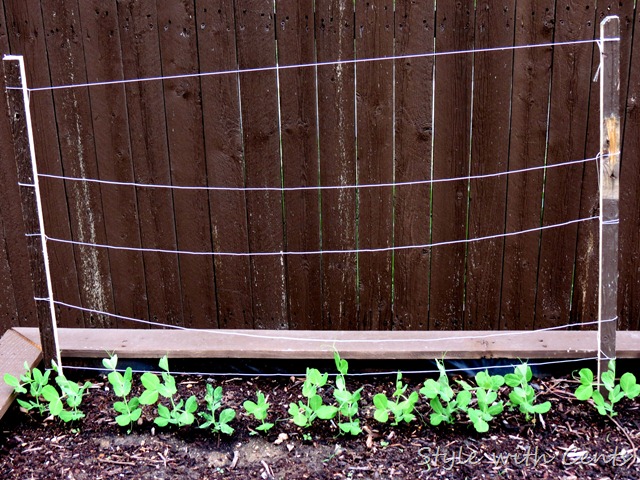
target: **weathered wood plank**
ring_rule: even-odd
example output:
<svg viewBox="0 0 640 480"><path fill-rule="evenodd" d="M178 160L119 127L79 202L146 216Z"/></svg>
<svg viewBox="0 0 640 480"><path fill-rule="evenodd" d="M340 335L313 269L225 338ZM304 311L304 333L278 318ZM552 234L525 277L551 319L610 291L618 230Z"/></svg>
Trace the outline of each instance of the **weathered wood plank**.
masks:
<svg viewBox="0 0 640 480"><path fill-rule="evenodd" d="M317 68L318 90L320 178L322 186L347 186L356 184L355 131L355 89L354 66L350 64L329 65ZM322 256L323 328L342 329L357 329L357 256L353 254L333 254ZM317 62L325 62L354 59L354 13L352 4L341 0L317 0L315 26L316 30ZM353 189L322 190L321 207L322 229L322 246L324 250L351 249L356 248L356 195Z"/></svg>
<svg viewBox="0 0 640 480"><path fill-rule="evenodd" d="M429 359L445 357L449 359L500 358L592 358L597 350L596 331L549 331L541 332L501 331L497 337L494 331L469 331L461 335L459 331L391 331L337 331L225 330L151 330L115 329L107 330L85 329L60 329L59 334L62 356L68 358L103 358L106 351L117 353L121 358L158 358L165 354L175 358L245 358L326 359L333 358L333 351L338 350L345 359ZM640 358L640 332L624 331L618 335L617 358ZM14 330L37 344L39 338L37 329L20 327Z"/></svg>
<svg viewBox="0 0 640 480"><path fill-rule="evenodd" d="M548 106L552 57L552 48L535 48L515 51L513 61L513 89L511 99L511 127L509 143L509 170L519 170L544 165L546 146ZM540 233L534 232L505 238L504 245L504 262L501 296L500 329L533 329L535 312ZM506 232L534 229L540 226L544 172L539 170L508 175L506 223ZM515 24L515 44L520 45L548 43L553 40L553 27L555 12L555 1L526 0L517 2Z"/></svg>
<svg viewBox="0 0 640 480"><path fill-rule="evenodd" d="M473 114L470 174L474 176L506 171L508 167L513 51L498 52L482 52L474 55ZM500 295L502 284L504 238L469 243L466 261L465 313L464 329L499 329ZM507 176L477 179L470 182L470 192L468 236L472 239L498 234L505 231L505 217L507 186ZM475 22L476 27L474 48L479 49L514 45L514 30L515 0L505 0L501 2L483 0L477 2Z"/></svg>
<svg viewBox="0 0 640 480"><path fill-rule="evenodd" d="M429 179L431 175L433 128L433 57L395 60L395 182L407 182ZM430 249L396 250L394 257L393 329L422 330L428 328ZM430 184L397 187L395 191L394 208L394 245L405 245L428 244L430 240ZM396 55L405 55L426 53L433 50L434 25L435 15L433 1L417 2L405 0L396 3L395 24Z"/></svg>
<svg viewBox="0 0 640 480"><path fill-rule="evenodd" d="M39 342L37 329L31 329L31 334L35 333L36 340L34 341L10 329L4 333L0 341L0 419L4 415L15 397L13 389L2 380L7 373L12 375L17 378L25 372L24 367L25 361L30 369L37 365L42 358L42 353Z"/></svg>
<svg viewBox="0 0 640 480"><path fill-rule="evenodd" d="M436 57L435 72L434 162L433 169L433 179L444 179L466 177L469 173L470 137L473 57L467 53ZM431 254L430 310L429 319L430 328L437 330L463 329L465 244L433 247ZM432 193L432 242L460 241L466 238L468 202L468 180L433 184ZM436 9L436 52L464 51L473 48L474 34L474 1L468 0L457 2L445 2Z"/></svg>
<svg viewBox="0 0 640 480"><path fill-rule="evenodd" d="M241 188L245 186L244 174L245 164L244 159L238 75L217 75L201 77L202 101L208 182L210 186ZM233 3L225 0L217 0L205 3L196 2L196 24L200 26L198 30L199 59L201 71L212 72L237 69L235 16ZM217 302L220 328L253 328L251 267L250 258L244 257L215 256ZM246 197L243 191L222 191L212 190L209 194L214 250L218 252L249 252Z"/></svg>
<svg viewBox="0 0 640 480"><path fill-rule="evenodd" d="M319 184L316 102L316 77L314 68L285 69L279 72L283 183L284 187L315 186ZM319 254L289 256L286 261L287 293L290 320L288 328L305 330L322 328L321 258ZM315 59L315 37L313 0L301 0L296 2L276 1L276 20L278 61L281 66L313 63ZM321 249L320 234L320 192L316 190L285 191L284 200L287 251L317 251Z"/></svg>
<svg viewBox="0 0 640 480"><path fill-rule="evenodd" d="M168 143L171 168L171 181L173 185L204 187L207 181L207 169L203 136L202 102L200 80L196 77L180 77L163 81ZM159 32L162 74L166 76L194 73L199 71L194 2L157 2L158 28ZM183 300L183 321L185 326L210 328L218 325L213 257L184 254L178 257ZM178 249L184 251L213 252L208 192L200 190L177 190L173 193L175 226Z"/></svg>
<svg viewBox="0 0 640 480"><path fill-rule="evenodd" d="M356 70L357 158L358 184L392 183L393 177L393 61L373 61L357 64ZM358 256L359 280L358 291L358 327L362 329L389 329L392 324L392 252L361 253ZM357 58L375 58L392 56L394 41L394 2L387 0L355 2L355 19L357 32L355 46ZM360 189L358 195L358 249L391 247L393 243L393 189L375 187Z"/></svg>
<svg viewBox="0 0 640 480"><path fill-rule="evenodd" d="M280 134L278 118L277 78L274 70L269 71L240 74L241 105L243 128L246 184L250 187L277 187L282 184L281 167ZM276 63L276 40L273 1L266 0L254 1L242 0L235 3L237 34L237 47L239 67L243 69L262 67L274 67ZM282 256L251 256L251 274L253 302L254 324L256 328L288 328L288 312L286 282L286 257ZM250 251L255 252L277 252L285 250L282 196L279 191L255 191L246 193Z"/></svg>
<svg viewBox="0 0 640 480"><path fill-rule="evenodd" d="M91 110L92 135L96 153L97 173L101 179L120 182L132 182L134 178L129 123L124 85L114 84L89 88L89 106ZM91 33L82 36L87 80L91 82L123 79L122 57L116 1L86 0L78 3L82 28ZM148 305L142 253L113 249L108 252L111 284L115 311L121 315L143 319L148 317ZM129 186L104 185L100 188L107 244L111 245L137 247L141 246L139 218L135 189ZM131 323L116 321L117 326L132 327Z"/></svg>
<svg viewBox="0 0 640 480"><path fill-rule="evenodd" d="M125 85L126 103L131 146L131 161L136 183L163 185L171 185L170 167L162 81L129 83ZM162 75L157 19L156 2L152 0L118 2L118 22L121 45L123 77L127 79L155 77ZM146 294L149 319L171 325L183 325L182 312L182 287L179 280L179 265L177 256L153 252L143 252L146 281ZM139 217L141 244L146 248L173 250L177 248L172 192L166 189L152 188L137 188L135 192Z"/></svg>
<svg viewBox="0 0 640 480"><path fill-rule="evenodd" d="M592 48L598 48L593 44L559 46L554 48L551 85L548 136L547 164L550 165L584 158L591 77ZM571 293L574 283L574 268L577 240L577 224L546 230L541 233L535 328L545 328L570 322ZM550 169L545 174L543 226L579 219L581 182L585 165L578 164ZM595 9L591 8L594 2L586 0L567 1L556 12L554 42L563 42L583 38L593 38L595 30Z"/></svg>
<svg viewBox="0 0 640 480"><path fill-rule="evenodd" d="M61 79L54 77L56 69L62 66L55 63L56 54L67 50L58 43L55 50L48 48L47 39L61 33L44 27L42 12L44 7L48 12L58 11L52 6L36 0L12 0L4 2L10 48L12 52L24 55L29 87L46 86ZM67 141L73 142L73 137L64 137L64 129L58 130L63 118L57 108L50 92L39 92L31 97L36 153L40 172L58 175L69 172L63 169L61 157ZM73 246L61 244L51 245L49 254L52 276L56 279L54 292L68 302L79 303L88 291L78 278L83 270L74 255ZM47 234L54 237L69 239L78 224L70 215L67 205L67 193L62 183L42 181L41 190L44 206L44 216ZM35 322L35 311L32 288L16 291L18 306L29 306L19 314L24 324ZM90 319L79 312L62 308L57 311L61 324L71 326L87 326ZM16 281L21 283L25 276L30 279L30 269L13 268ZM10 235L21 236L25 234L24 227L16 227ZM25 240L15 240L16 249ZM18 268L19 258L12 260ZM102 272L97 267L92 272ZM69 42L74 38L69 36Z"/></svg>
<svg viewBox="0 0 640 480"><path fill-rule="evenodd" d="M90 100L88 89L59 89L53 92L54 111L51 117L55 124L38 124L41 131L45 132L49 129L57 130L60 145L59 152L61 165L53 168L48 163L56 159L51 151L47 151L44 165L39 156L42 173L60 174L77 178L98 178L97 154L94 141ZM77 1L68 0L64 2L50 2L44 20L51 84L64 85L86 82L87 78L80 13ZM46 222L49 235L89 243L107 243L100 186L74 181L64 182L44 178L41 183L45 187L55 187L64 188L66 192L66 204L49 204L55 210L52 228L59 230L63 212L68 211L71 232L49 231L50 222ZM54 292L61 291L56 299L72 304L100 311L111 311L113 307L113 295L109 267L109 252L89 246L76 246L72 252L75 258L75 273L80 291L80 301L76 300L69 289L61 286L59 277L54 275ZM61 320L61 326L82 326L107 327L112 325L112 318L86 313L82 324L81 312L75 311L79 317L73 325ZM34 99L46 98L50 93L41 91ZM60 250L64 244L53 244L54 250ZM65 267L71 271L73 263L69 262Z"/></svg>
<svg viewBox="0 0 640 480"><path fill-rule="evenodd" d="M632 55L629 72L628 91L622 91L622 101L626 101L626 110L622 110L625 117L621 162L620 183L620 247L621 255L619 259L620 271L619 293L618 297L620 317L619 328L640 329L640 277L637 273L640 268L640 257L637 253L640 240L640 182L636 179L640 178L640 164L637 160L640 156L640 87L640 16L636 10ZM626 18L621 26L624 30L629 18ZM618 332L619 338L622 332Z"/></svg>

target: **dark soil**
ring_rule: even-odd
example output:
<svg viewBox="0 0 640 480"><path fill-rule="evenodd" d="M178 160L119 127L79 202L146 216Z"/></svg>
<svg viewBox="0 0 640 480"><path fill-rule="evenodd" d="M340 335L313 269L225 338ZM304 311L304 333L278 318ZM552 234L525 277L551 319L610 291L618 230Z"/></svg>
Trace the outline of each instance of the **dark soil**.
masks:
<svg viewBox="0 0 640 480"><path fill-rule="evenodd" d="M226 405L241 410L242 401L253 397L257 388L269 394L272 420L278 419L276 426L267 435L251 435L256 422L240 414L232 424L236 430L232 436L219 436L192 426L179 429L159 429L152 424L154 411L148 407L130 435L115 424L112 406L114 399L104 377L93 378L95 384L82 407L87 417L75 425L65 425L56 420L46 420L23 413L15 403L0 424L0 479L152 479L179 478L186 479L277 479L388 479L438 478L443 479L639 479L640 463L630 443L640 445L640 415L637 402L620 402L616 422L601 416L589 405L572 400L573 385L569 379L537 381L541 400L550 400L553 405L551 412L528 423L520 413L505 411L486 434L477 434L469 423L431 427L422 420L395 427L373 420L372 396L379 391L393 392L393 377L367 378L366 383L349 378L349 388L364 386L361 419L365 432L357 438L340 436L335 425L321 420L312 429L303 431L288 421L287 405L300 397L302 380L298 378L214 380L210 377L178 377L181 396L195 394L202 404L206 382L214 382L224 387ZM428 419L429 407L421 400L419 410L424 420ZM418 388L418 379L409 381L410 387Z"/></svg>

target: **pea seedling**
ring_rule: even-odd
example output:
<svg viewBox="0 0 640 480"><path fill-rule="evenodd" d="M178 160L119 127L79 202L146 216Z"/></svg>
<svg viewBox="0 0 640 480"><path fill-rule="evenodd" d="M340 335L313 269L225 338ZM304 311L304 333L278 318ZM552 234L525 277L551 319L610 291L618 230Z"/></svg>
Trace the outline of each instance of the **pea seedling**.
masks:
<svg viewBox="0 0 640 480"><path fill-rule="evenodd" d="M588 368L584 368L579 371L580 386L575 390L575 396L578 400L585 401L592 399L595 407L600 414L612 417L618 415L615 411L615 404L625 397L633 399L640 395L640 385L637 384L636 378L632 373L628 372L621 376L619 384L615 384L615 360L609 362L608 370L602 374L602 381L605 388L608 392L607 399L595 388L593 372Z"/></svg>
<svg viewBox="0 0 640 480"><path fill-rule="evenodd" d="M510 408L518 407L521 413L524 413L527 421L531 420L534 415L547 413L551 407L551 403L548 401L542 403L536 404L536 396L535 391L529 383L532 378L532 372L530 366L524 363L515 367L514 373L505 375L504 379L506 384L512 388L509 398L509 404Z"/></svg>
<svg viewBox="0 0 640 480"><path fill-rule="evenodd" d="M433 411L430 416L430 425L437 426L444 422L451 424L455 421L456 417L459 412L465 412L471 400L471 393L467 390L462 390L455 394L450 386L443 362L439 360L435 360L440 374L438 380L431 379L427 379L420 391L423 396L430 400L430 405Z"/></svg>
<svg viewBox="0 0 640 480"><path fill-rule="evenodd" d="M202 412L198 414L207 421L198 427L202 429L210 428L214 432L220 432L229 435L233 434L234 429L228 424L235 419L236 413L234 409L228 408L221 410L216 420L217 411L222 407L223 391L222 387L218 386L214 389L209 383L206 386L207 391L205 395L205 400L209 412Z"/></svg>
<svg viewBox="0 0 640 480"><path fill-rule="evenodd" d="M497 401L499 388L505 384L504 378L500 375L495 375L491 376L487 371L476 373L475 380L477 387L473 388L467 383L463 381L459 382L465 390L475 393L477 404L477 408L468 406L465 411L477 432L482 433L489 431L489 422L503 411L504 405L502 401Z"/></svg>
<svg viewBox="0 0 640 480"><path fill-rule="evenodd" d="M294 423L299 426L305 428L309 427L317 417L326 420L334 418L338 410L335 406L329 405L324 405L322 397L317 393L318 389L326 385L328 378L328 373L322 374L316 369L312 368L307 368L306 377L302 389L302 395L308 400L305 402L299 400L297 404L292 402L289 407L288 411L291 416Z"/></svg>
<svg viewBox="0 0 640 480"><path fill-rule="evenodd" d="M141 381L146 390L140 396L140 404L145 405L152 405L157 404L157 408L158 416L154 419L154 423L160 427L166 427L169 423L180 427L193 424L195 420L194 414L198 407L196 396L191 396L185 401L180 398L177 402L174 397L177 393L175 378L170 374L167 355L164 355L159 362L159 367L164 371L161 373L162 379L162 383L156 374L150 372L146 372L142 375ZM169 399L171 405L171 409L159 402L159 396Z"/></svg>
<svg viewBox="0 0 640 480"><path fill-rule="evenodd" d="M134 396L128 399L131 392L132 386L132 379L133 373L131 367L126 368L124 375L116 370L118 361L117 355L112 355L111 357L102 361L103 365L106 369L111 370L107 377L114 390L114 394L123 399L112 404L115 411L119 413L115 419L118 425L123 426L129 426L128 432L130 433L133 425L140 417L142 412L139 398Z"/></svg>
<svg viewBox="0 0 640 480"><path fill-rule="evenodd" d="M354 392L350 392L346 387L346 376L348 372L348 363L346 359L341 359L339 354L336 350L334 353L334 360L339 373L336 378L336 387L333 394L338 403L338 411L341 417L345 417L346 421L339 422L338 426L343 433L348 433L355 436L360 434L362 431L359 424L359 419L355 418L358 413L358 404L361 397L362 387Z"/></svg>
<svg viewBox="0 0 640 480"><path fill-rule="evenodd" d="M266 422L270 405L265 396L261 391L257 391L257 401L255 402L248 400L243 403L243 407L247 413L262 423L254 430L259 431L266 432L271 429L274 425L273 423ZM252 431L252 435L256 433Z"/></svg>
<svg viewBox="0 0 640 480"><path fill-rule="evenodd" d="M396 388L390 399L383 393L376 394L373 398L373 402L376 409L374 412L374 418L381 423L386 423L391 413L395 421L391 424L395 426L403 421L409 423L415 419L414 410L415 406L419 399L419 393L414 391L408 396L406 396L407 385L402 383L402 374L398 371L396 379Z"/></svg>

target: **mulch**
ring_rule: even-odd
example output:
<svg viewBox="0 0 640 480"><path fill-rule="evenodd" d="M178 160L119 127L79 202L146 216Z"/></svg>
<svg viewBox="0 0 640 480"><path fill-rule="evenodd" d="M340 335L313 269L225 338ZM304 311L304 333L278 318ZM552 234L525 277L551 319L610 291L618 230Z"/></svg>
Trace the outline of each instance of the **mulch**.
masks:
<svg viewBox="0 0 640 480"><path fill-rule="evenodd" d="M104 375L90 379L95 383L81 408L87 415L83 421L69 425L23 413L15 403L0 423L0 478L5 479L219 479L498 479L512 479L607 480L640 478L640 461L632 443L640 446L640 415L637 401L623 400L618 407L619 415L613 420L599 415L592 406L575 400L572 395L575 385L570 378L536 380L535 386L542 400L548 400L553 404L551 412L528 423L518 411L505 411L485 434L478 434L468 422L432 427L427 422L430 407L421 399L418 409L422 419L395 427L374 421L372 399L377 391L394 392L393 377L348 379L350 388L364 387L360 413L364 433L356 438L340 435L337 427L329 421L319 421L306 431L288 421L288 404L300 398L302 378L232 378L224 380L196 376L178 377L180 395L194 395L202 402L207 381L224 387L225 405L241 410L242 401L253 397L257 389L267 393L276 425L268 434L255 434L256 421L239 414L232 425L236 430L232 436L219 435L193 427L159 429L153 425L154 410L147 406L139 423L130 434L114 422L113 395ZM409 379L409 388L419 388L419 380Z"/></svg>

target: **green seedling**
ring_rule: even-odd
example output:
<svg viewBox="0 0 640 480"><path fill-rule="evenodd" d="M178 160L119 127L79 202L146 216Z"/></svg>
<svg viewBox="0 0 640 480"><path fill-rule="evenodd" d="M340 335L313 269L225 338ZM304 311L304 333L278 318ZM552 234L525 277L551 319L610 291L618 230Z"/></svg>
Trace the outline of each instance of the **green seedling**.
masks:
<svg viewBox="0 0 640 480"><path fill-rule="evenodd" d="M359 423L359 419L355 418L358 413L358 406L361 395L362 387L354 392L350 392L346 387L346 376L348 372L348 363L346 359L341 359L339 354L336 350L334 353L334 360L339 373L336 377L336 384L333 394L338 403L337 410L343 420L337 423L342 433L347 433L354 436L359 435L362 431Z"/></svg>
<svg viewBox="0 0 640 480"><path fill-rule="evenodd" d="M261 391L257 391L256 394L257 398L255 402L248 400L243 403L243 407L248 415L252 416L262 423L254 429L257 431L266 432L275 426L273 423L266 422L270 405L265 396ZM252 435L256 433L252 431Z"/></svg>
<svg viewBox="0 0 640 480"><path fill-rule="evenodd" d="M64 410L52 393L51 399L47 399L50 403L50 411L54 401L56 407L56 414L51 410L51 414L56 415L65 422L75 421L85 417L84 413L78 410L87 389L91 387L91 382L86 382L82 385L67 379L64 375L60 374L57 365L53 362L53 369L56 373L56 378L55 380L59 387L62 395L61 396L65 401L70 410Z"/></svg>
<svg viewBox="0 0 640 480"><path fill-rule="evenodd" d="M5 374L4 379L7 384L13 387L15 392L19 394L27 394L31 396L31 400L18 399L18 404L28 411L34 410L43 416L47 414L67 422L82 419L85 415L79 409L85 390L91 386L90 381L81 386L74 382L67 380L63 375L59 374L57 365L53 361L53 369L42 372L38 368L30 369L25 361L25 372L19 379L9 374ZM62 393L49 383L52 370L56 373L56 381ZM72 409L65 410L65 402Z"/></svg>
<svg viewBox="0 0 640 480"><path fill-rule="evenodd" d="M195 420L194 414L197 410L198 406L196 397L192 395L185 402L182 398L176 402L175 396L177 393L176 381L169 369L167 356L165 355L159 360L159 366L163 372L161 373L162 383L156 374L150 372L146 372L140 377L145 390L140 396L140 404L145 405L157 405L158 416L154 419L154 423L160 427L165 427L170 424L180 427L193 424ZM171 405L171 409L159 402L160 397L168 399Z"/></svg>
<svg viewBox="0 0 640 480"><path fill-rule="evenodd" d="M396 381L396 388L390 399L384 394L380 392L373 397L373 403L376 409L374 412L374 418L381 423L386 423L389 419L390 415L393 415L394 422L391 424L395 426L402 422L409 423L416 419L414 412L415 406L419 399L419 393L414 391L408 396L406 395L407 385L402 383L402 374L398 371Z"/></svg>
<svg viewBox="0 0 640 480"><path fill-rule="evenodd" d="M437 426L444 422L451 424L455 422L457 415L461 412L466 412L472 396L470 391L466 390L462 390L455 394L449 383L448 377L445 370L444 363L439 360L435 360L440 374L438 380L430 379L426 380L420 392L424 397L430 400L430 405L433 411L429 417L431 426Z"/></svg>
<svg viewBox="0 0 640 480"><path fill-rule="evenodd" d="M322 397L317 393L318 389L323 387L327 384L328 374L321 374L317 369L311 368L307 368L306 377L302 389L302 395L306 398L306 402L302 401L298 401L298 403L290 403L288 412L295 424L301 427L306 428L312 425L313 421L317 418L328 420L335 417L338 410L335 406L329 405L324 405Z"/></svg>
<svg viewBox="0 0 640 480"><path fill-rule="evenodd" d="M43 372L37 368L30 369L26 361L24 364L25 373L21 375L19 379L8 373L4 375L4 379L5 383L12 387L17 394L27 394L33 398L29 400L17 399L19 405L28 411L37 411L41 416L45 416L49 410L48 402L44 397L44 392L50 391L53 387L49 385L49 381L51 370L47 370ZM51 393L47 394L51 399Z"/></svg>
<svg viewBox="0 0 640 480"><path fill-rule="evenodd" d="M602 373L602 381L604 388L609 392L606 400L594 383L594 373L588 368L584 368L579 371L580 386L575 390L575 396L578 400L585 401L592 399L595 407L601 415L612 417L618 415L615 411L615 404L625 397L633 399L640 395L640 385L636 382L636 378L632 373L628 372L622 375L618 385L615 381L615 361L609 361L608 371Z"/></svg>
<svg viewBox="0 0 640 480"><path fill-rule="evenodd" d="M477 408L469 406L466 408L466 412L475 429L480 433L486 433L489 429L489 423L498 415L503 412L504 406L503 402L498 400L498 394L499 390L505 383L504 377L500 375L495 375L491 376L487 371L476 373L475 380L477 387L473 388L467 383L463 381L459 382L464 389L474 393L476 397Z"/></svg>
<svg viewBox="0 0 640 480"><path fill-rule="evenodd" d="M218 415L217 411L222 408L223 390L221 386L214 388L208 383L206 387L205 401L207 406L208 412L202 412L198 414L206 420L199 428L204 429L211 428L212 431L222 433L229 435L233 434L234 429L228 424L236 418L236 411L231 408L222 409Z"/></svg>
<svg viewBox="0 0 640 480"><path fill-rule="evenodd" d="M529 383L532 378L532 372L530 366L524 363L515 367L514 373L505 375L504 379L506 384L512 388L509 398L509 405L511 409L518 407L520 412L524 414L527 421L531 420L535 414L543 414L548 412L551 407L551 403L547 401L537 404L535 390Z"/></svg>
<svg viewBox="0 0 640 480"><path fill-rule="evenodd" d="M132 377L133 375L131 367L128 367L123 374L116 370L118 361L117 355L113 355L107 359L103 359L102 363L105 368L112 371L107 376L109 382L113 388L114 394L123 400L114 402L113 407L118 414L115 419L118 425L122 427L129 426L128 433L130 433L133 425L141 416L142 412L139 398L134 396L128 399L131 392L132 386Z"/></svg>

